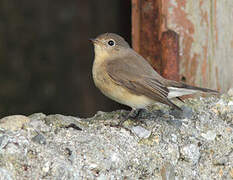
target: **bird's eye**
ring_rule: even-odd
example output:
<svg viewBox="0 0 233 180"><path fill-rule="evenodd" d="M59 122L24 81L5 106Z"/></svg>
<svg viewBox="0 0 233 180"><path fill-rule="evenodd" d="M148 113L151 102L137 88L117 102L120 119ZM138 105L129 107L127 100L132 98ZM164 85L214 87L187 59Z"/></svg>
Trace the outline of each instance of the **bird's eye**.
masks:
<svg viewBox="0 0 233 180"><path fill-rule="evenodd" d="M109 40L108 43L108 45L113 46L115 45L115 42L113 40Z"/></svg>

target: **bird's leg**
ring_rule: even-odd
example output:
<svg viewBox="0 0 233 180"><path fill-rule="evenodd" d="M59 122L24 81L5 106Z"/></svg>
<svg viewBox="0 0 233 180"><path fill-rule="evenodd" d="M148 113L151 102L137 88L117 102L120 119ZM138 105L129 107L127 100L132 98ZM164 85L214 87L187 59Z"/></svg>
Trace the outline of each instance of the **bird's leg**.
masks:
<svg viewBox="0 0 233 180"><path fill-rule="evenodd" d="M137 119L143 109L135 109L133 108L128 114L127 116L120 121L118 125L121 126L122 126L122 125L125 121L131 117L132 118L135 120L139 120Z"/></svg>
<svg viewBox="0 0 233 180"><path fill-rule="evenodd" d="M130 116L131 118L136 119L138 118L140 114L143 110L144 109L139 108L141 109L135 109L134 111ZM135 114L135 112L136 112L136 113Z"/></svg>
<svg viewBox="0 0 233 180"><path fill-rule="evenodd" d="M125 118L124 118L119 122L118 126L122 126L123 123L130 117L134 114L137 109L132 108L132 109ZM137 112L137 114L138 114L138 113Z"/></svg>

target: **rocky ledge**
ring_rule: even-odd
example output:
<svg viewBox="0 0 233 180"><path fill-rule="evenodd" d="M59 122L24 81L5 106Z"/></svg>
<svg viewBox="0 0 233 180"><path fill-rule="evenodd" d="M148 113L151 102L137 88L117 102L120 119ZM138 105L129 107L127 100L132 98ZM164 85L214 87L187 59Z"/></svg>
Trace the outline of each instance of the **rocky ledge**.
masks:
<svg viewBox="0 0 233 180"><path fill-rule="evenodd" d="M233 179L233 102L232 89L228 93L219 97L213 97L190 99L185 100L185 104L177 102L183 109L182 113L170 109L166 106L160 104L152 107L140 113L138 118L141 122L130 119L124 122L123 127L119 127L115 126L119 121L127 112L122 110L108 113L102 112L98 112L94 117L87 119L61 115L46 115L42 113L31 114L30 116L16 115L5 117L0 120L0 179L96 179L100 180L109 179L160 179L164 180L183 179Z"/></svg>

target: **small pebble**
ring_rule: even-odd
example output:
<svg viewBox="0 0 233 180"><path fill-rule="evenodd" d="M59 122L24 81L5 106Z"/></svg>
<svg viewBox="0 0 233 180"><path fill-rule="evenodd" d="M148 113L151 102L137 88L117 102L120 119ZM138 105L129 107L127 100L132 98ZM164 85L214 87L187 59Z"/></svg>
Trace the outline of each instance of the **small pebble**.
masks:
<svg viewBox="0 0 233 180"><path fill-rule="evenodd" d="M134 134L135 134L140 138L147 138L151 135L151 131L149 131L146 129L140 126L136 126L132 127L132 130Z"/></svg>
<svg viewBox="0 0 233 180"><path fill-rule="evenodd" d="M191 163L196 164L198 161L200 157L200 152L198 147L194 144L190 144L185 146L181 149L181 153L185 160L189 162L193 162Z"/></svg>
<svg viewBox="0 0 233 180"><path fill-rule="evenodd" d="M175 176L174 167L168 162L166 163L165 163L161 170L161 172L162 180L175 180Z"/></svg>
<svg viewBox="0 0 233 180"><path fill-rule="evenodd" d="M40 144L44 144L45 146L46 142L46 138L41 134L39 134L35 136L32 138L32 141L36 142Z"/></svg>
<svg viewBox="0 0 233 180"><path fill-rule="evenodd" d="M227 93L229 96L233 96L233 88L230 88Z"/></svg>
<svg viewBox="0 0 233 180"><path fill-rule="evenodd" d="M201 136L205 138L207 140L211 141L215 139L216 137L216 133L213 131L209 130L205 133L202 133Z"/></svg>
<svg viewBox="0 0 233 180"><path fill-rule="evenodd" d="M8 136L4 135L1 135L0 138L0 150L6 146L8 144L9 140Z"/></svg>
<svg viewBox="0 0 233 180"><path fill-rule="evenodd" d="M10 171L6 169L2 168L0 168L0 180L13 180L13 177Z"/></svg>

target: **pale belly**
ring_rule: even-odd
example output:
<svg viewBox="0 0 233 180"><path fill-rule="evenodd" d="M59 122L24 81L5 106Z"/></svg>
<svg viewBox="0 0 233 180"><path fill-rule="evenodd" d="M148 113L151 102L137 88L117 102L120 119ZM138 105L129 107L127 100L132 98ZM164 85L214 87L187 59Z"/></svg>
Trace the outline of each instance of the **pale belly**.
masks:
<svg viewBox="0 0 233 180"><path fill-rule="evenodd" d="M117 84L105 73L102 72L104 71L95 71L95 73L93 73L93 76L95 84L100 90L104 95L117 102L131 107L135 109L139 108L143 108L149 105L154 103L154 101L150 99L143 95L138 95L134 94L127 89Z"/></svg>
<svg viewBox="0 0 233 180"><path fill-rule="evenodd" d="M133 94L126 90L120 87L115 87L113 91L109 92L103 92L103 94L104 94L111 99L116 101L117 102L131 107L135 109L142 108L144 108L149 105L154 103L155 102L145 96L141 95L141 96Z"/></svg>

